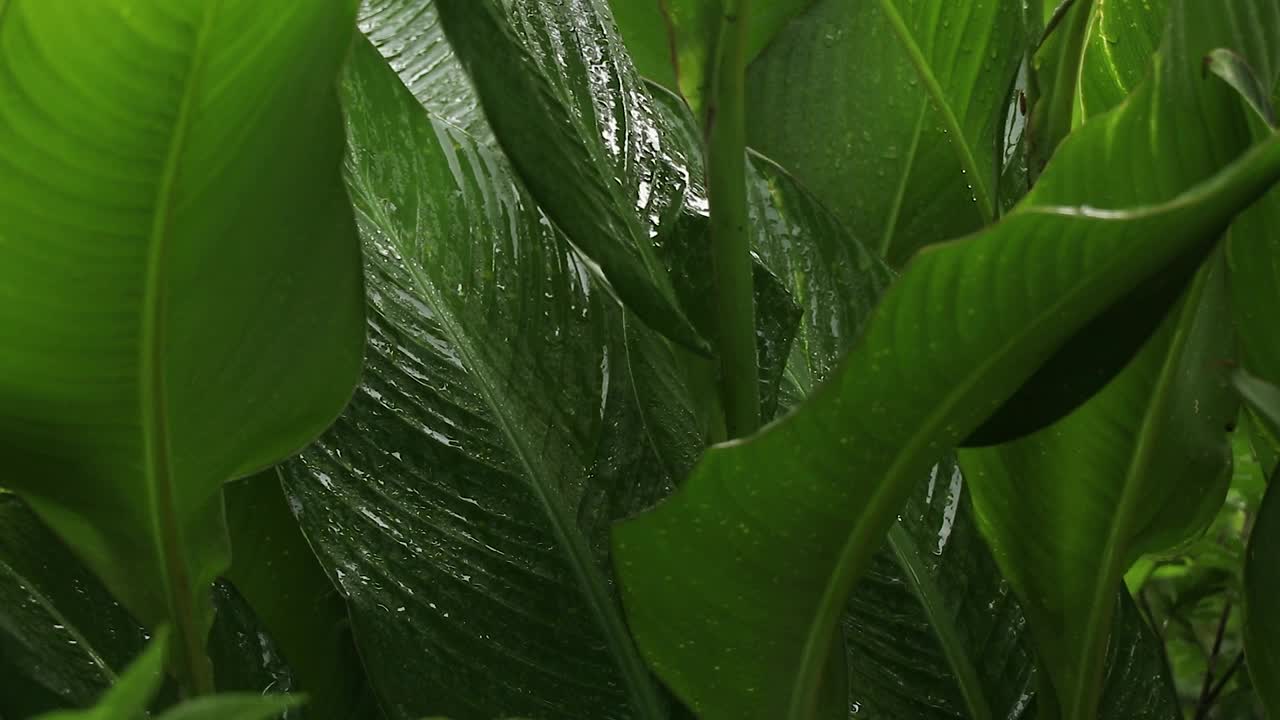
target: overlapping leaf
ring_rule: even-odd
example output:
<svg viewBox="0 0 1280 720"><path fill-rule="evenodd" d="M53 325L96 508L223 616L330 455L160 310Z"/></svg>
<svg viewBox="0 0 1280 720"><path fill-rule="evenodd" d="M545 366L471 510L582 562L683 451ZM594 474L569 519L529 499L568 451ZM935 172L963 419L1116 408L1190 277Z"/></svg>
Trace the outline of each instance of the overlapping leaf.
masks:
<svg viewBox="0 0 1280 720"><path fill-rule="evenodd" d="M1280 618L1274 613L1275 599L1280 591L1280 574L1276 567L1276 555L1280 550L1280 494L1279 469L1272 476L1248 544L1244 571L1245 643L1249 669L1259 696L1270 714L1280 712ZM1256 407L1275 432L1280 426L1280 389L1252 378L1238 378L1237 383L1245 397Z"/></svg>
<svg viewBox="0 0 1280 720"><path fill-rule="evenodd" d="M996 217L996 180L1001 158L998 139L1007 96L1023 56L1022 3L1015 0L964 1L948 0L878 0L866 2L820 0L789 24L751 67L748 90L748 144L786 166L852 229L898 266L920 247L975 230Z"/></svg>
<svg viewBox="0 0 1280 720"><path fill-rule="evenodd" d="M229 561L220 494L223 481L257 470L303 446L337 416L357 378L363 341L358 241L339 173L343 142L334 80L350 39L355 1L269 6L248 0L185 3L104 1L85 5L18 0L6 4L0 19L0 344L0 441L8 464L7 484L25 497L140 619L149 624L174 623L176 664L195 687L208 685L201 645L211 619L208 586Z"/></svg>
<svg viewBox="0 0 1280 720"><path fill-rule="evenodd" d="M1224 114L1223 87L1202 83L1199 56L1181 42L1212 43L1221 26L1203 5L1191 5L1157 78L1115 112L1086 127L1065 144L1026 202L990 230L921 254L884 298L855 351L802 408L749 441L710 450L675 497L615 532L615 557L633 630L645 655L678 694L706 717L809 717L826 692L836 625L846 597L913 484L947 447L962 440L1079 332L1126 301L1135 288L1207 253L1233 216L1264 193L1280 174L1280 142L1267 141L1215 175L1238 154L1229 150L1240 117ZM1101 162L1113 172L1100 178L1095 169ZM1138 176L1149 185L1132 190Z"/></svg>
<svg viewBox="0 0 1280 720"><path fill-rule="evenodd" d="M1004 573L1023 600L1045 672L1041 686L1064 718L1094 718L1102 692L1103 664L1112 625L1113 597L1122 586L1123 574L1140 555L1165 549L1204 528L1225 497L1231 460L1229 431L1239 407L1218 362L1232 352L1233 340L1222 262L1203 272L1177 310L1133 362L1102 391L1070 416L1046 429L1009 445L962 454L985 535L990 539Z"/></svg>

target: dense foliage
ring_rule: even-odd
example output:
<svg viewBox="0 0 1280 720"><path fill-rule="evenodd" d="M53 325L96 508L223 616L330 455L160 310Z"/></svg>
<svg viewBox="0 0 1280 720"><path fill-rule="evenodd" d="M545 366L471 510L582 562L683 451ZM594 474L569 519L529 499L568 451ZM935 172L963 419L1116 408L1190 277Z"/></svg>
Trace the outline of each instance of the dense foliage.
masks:
<svg viewBox="0 0 1280 720"><path fill-rule="evenodd" d="M0 451L0 720L98 718L383 720L533 718L1232 720L1280 716L1280 492L1274 488L1280 449L1280 222L1280 0L379 0L290 3L249 0L0 0Z"/></svg>

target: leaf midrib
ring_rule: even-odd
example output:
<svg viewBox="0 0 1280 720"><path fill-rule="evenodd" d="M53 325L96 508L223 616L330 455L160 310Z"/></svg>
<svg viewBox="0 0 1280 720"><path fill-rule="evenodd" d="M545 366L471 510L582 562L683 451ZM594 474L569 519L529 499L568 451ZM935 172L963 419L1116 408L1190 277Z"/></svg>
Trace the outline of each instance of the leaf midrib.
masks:
<svg viewBox="0 0 1280 720"><path fill-rule="evenodd" d="M955 147L959 162L972 179L973 191L983 218L984 224L994 220L994 207L985 175L980 173L974 153L954 111L929 63L897 8L894 0L877 0L900 43L933 101L948 132L953 138L951 145Z"/></svg>
<svg viewBox="0 0 1280 720"><path fill-rule="evenodd" d="M148 241L139 348L140 426L143 437L143 468L152 512L152 531L160 553L169 608L183 647L179 650L193 675L192 680L199 684L197 665L204 652L199 620L196 616L197 600L192 592L191 573L182 549L182 533L178 522L168 422L164 359L164 335L166 278L165 274L179 176L195 111L195 104L214 18L221 0L210 0L201 15L178 109L157 192Z"/></svg>
<svg viewBox="0 0 1280 720"><path fill-rule="evenodd" d="M502 410L501 396L483 372L473 372L472 376L479 392L490 409L509 446L514 452L534 493L544 510L558 544L569 556L570 564L579 586L588 596L588 604L596 619L620 671L635 708L645 720L661 720L664 716L662 703L646 666L639 656L609 588L574 522L555 501L550 480L544 476L535 460L540 449L527 447L513 422ZM464 365L471 368L484 367L452 312L437 312L437 319L457 351ZM437 310L447 307L432 281L414 264L406 264L415 286ZM378 218L380 227L396 227L385 215ZM477 151L488 154L487 149L477 144ZM423 109L425 115L432 119L432 113Z"/></svg>
<svg viewBox="0 0 1280 720"><path fill-rule="evenodd" d="M1123 488L1114 519L1107 531L1102 561L1096 565L1096 581L1086 618L1084 647L1087 659L1096 658L1107 646L1099 640L1105 637L1114 606L1111 600L1116 587L1105 580L1123 572L1123 557L1120 552L1121 531L1128 526L1126 522L1141 500L1140 479L1155 458L1158 418L1162 416L1170 400L1169 390L1178 372L1180 360L1190 340L1191 327L1196 322L1198 309L1207 281L1203 273L1185 300L1173 340L1162 363L1159 378L1144 413L1134 452L1126 469ZM1072 714L1066 719L1079 718L1085 720L1094 709L1080 705L1089 697L1090 672L1076 673L1074 687L1069 688L1068 706Z"/></svg>

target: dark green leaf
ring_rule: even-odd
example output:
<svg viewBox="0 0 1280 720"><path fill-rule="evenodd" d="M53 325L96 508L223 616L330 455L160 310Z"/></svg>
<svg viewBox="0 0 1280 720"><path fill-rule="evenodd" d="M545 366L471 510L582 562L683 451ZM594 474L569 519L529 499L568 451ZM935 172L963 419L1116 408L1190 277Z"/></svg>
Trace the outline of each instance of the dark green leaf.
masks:
<svg viewBox="0 0 1280 720"><path fill-rule="evenodd" d="M641 507L669 488L638 402L663 420L663 432L677 432L680 407L668 408L663 392L637 385L631 376L634 353L659 366L663 357L647 347L668 348L628 317L592 280L585 263L523 193L503 159L448 122L428 116L370 44L360 41L345 79L350 141L349 181L366 243L370 312L370 349L362 388L339 424L286 470L286 486L306 534L347 601L363 658L389 718L414 718L433 713L480 719L517 713L546 718L663 717L667 701L636 654L613 596L605 555L608 523Z"/></svg>
<svg viewBox="0 0 1280 720"><path fill-rule="evenodd" d="M639 76L630 66L600 64L600 55L612 58L622 49L599 0L571 0L556 5L519 0L513 4L492 0L436 0L434 4L450 43L474 81L481 104L503 150L537 202L583 253L593 260L620 298L648 324L688 348L707 352L707 346L677 305L674 288L654 242L653 225L667 213L673 198L679 203L684 185L680 177L669 174L670 168L648 104L631 102L631 96L645 92Z"/></svg>
<svg viewBox="0 0 1280 720"><path fill-rule="evenodd" d="M856 233L871 243L896 266L921 247L975 230L996 217L995 192L1001 157L998 140L1006 97L1023 56L1022 3L1017 0L930 0L911 2L904 0L820 0L789 24L749 69L748 143L788 168Z"/></svg>
<svg viewBox="0 0 1280 720"><path fill-rule="evenodd" d="M1199 55L1174 44L1159 75L1127 103L1070 137L1024 203L991 230L921 253L883 300L853 353L802 408L750 440L709 450L680 491L656 510L624 524L615 532L615 558L634 635L653 667L704 718L807 718L823 693L822 677L830 672L834 631L848 594L911 488L945 450L968 435L1078 332L1125 300L1130 291L1191 257L1204 257L1235 214L1262 195L1280 176L1280 141L1267 141L1215 175L1237 153L1214 145L1220 125L1231 143L1239 138L1237 108L1221 101L1222 86L1202 83ZM1190 4L1178 40L1208 43L1223 38L1222 22L1203 5ZM1155 181L1138 190L1129 172ZM1156 136L1169 147L1151 144L1151 126L1164 128ZM1099 162L1117 172L1099 177Z"/></svg>
<svg viewBox="0 0 1280 720"><path fill-rule="evenodd" d="M161 627L144 652L136 659L93 707L85 710L55 712L40 716L39 720L141 720L146 717L148 707L163 682L165 658L171 634L166 627Z"/></svg>
<svg viewBox="0 0 1280 720"><path fill-rule="evenodd" d="M252 621L231 624L239 636L256 625L265 630L293 674L292 690L303 692L310 698L305 713L314 720L346 720L357 717L368 720L379 716L351 636L345 605L304 538L283 495L277 471L273 470L226 487L227 517L234 559L228 577L250 607ZM238 660L227 659L225 666L248 665L250 659L267 657L260 653L241 653ZM260 689L243 682L236 689ZM229 605L220 603L219 618Z"/></svg>
<svg viewBox="0 0 1280 720"><path fill-rule="evenodd" d="M1277 600L1280 596L1280 574L1277 570L1277 556L1280 552L1280 481L1273 475L1250 538L1246 556L1244 573L1245 643L1249 671L1259 696L1271 715L1280 714L1280 614L1276 613Z"/></svg>
<svg viewBox="0 0 1280 720"><path fill-rule="evenodd" d="M358 242L338 170L343 143L334 79L351 37L354 1L264 5L252 0L174 3L106 0L85 5L17 0L6 5L0 29L0 213L5 225L0 241L0 437L9 472L7 479L145 624L174 623L176 667L198 688L209 684L201 643L212 617L208 585L230 563L220 495L222 484L294 452L327 426L347 401L359 369L363 334Z"/></svg>
<svg viewBox="0 0 1280 720"><path fill-rule="evenodd" d="M1233 383L1238 391L1256 412L1258 417L1272 436L1280 436L1280 388L1254 376L1244 371L1237 371L1232 378Z"/></svg>
<svg viewBox="0 0 1280 720"><path fill-rule="evenodd" d="M1004 573L1022 600L1045 672L1042 687L1053 695L1061 718L1094 718L1102 692L1103 660L1109 643L1112 603L1126 570L1141 554L1165 549L1204 529L1223 502L1230 476L1231 451L1227 427L1237 416L1238 404L1222 370L1214 371L1216 361L1231 352L1233 342L1223 264L1218 260L1203 271L1182 303L1132 363L1084 406L1049 428L1011 444L962 454L980 521Z"/></svg>

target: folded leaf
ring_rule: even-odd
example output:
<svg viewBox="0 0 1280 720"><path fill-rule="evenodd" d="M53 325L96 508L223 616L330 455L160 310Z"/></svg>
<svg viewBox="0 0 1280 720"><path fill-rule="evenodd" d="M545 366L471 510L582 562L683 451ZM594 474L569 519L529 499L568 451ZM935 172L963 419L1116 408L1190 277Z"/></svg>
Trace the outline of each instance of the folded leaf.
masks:
<svg viewBox="0 0 1280 720"><path fill-rule="evenodd" d="M147 624L173 623L176 667L195 688L210 689L202 644L212 616L208 587L229 562L220 486L296 451L329 424L345 403L358 374L363 336L358 243L338 169L343 142L334 79L350 41L354 1L263 6L250 0L174 3L107 0L86 5L17 0L6 5L0 27L0 92L5 110L0 120L0 347L0 443L10 468L6 480L85 559L129 609Z"/></svg>
<svg viewBox="0 0 1280 720"><path fill-rule="evenodd" d="M750 68L748 90L748 143L790 170L845 222L856 235L867 240L895 266L900 266L920 247L971 232L994 219L996 179L1000 164L998 139L1008 94L1023 56L1022 3L1016 0L866 0L820 0L786 27Z"/></svg>
<svg viewBox="0 0 1280 720"><path fill-rule="evenodd" d="M641 80L630 66L598 64L600 53L621 47L602 0L570 0L566 3L548 4L519 0L513 4L491 0L435 0L434 4L451 45L475 83L477 95L500 144L529 191L550 218L599 269L623 302L650 326L688 348L706 353L709 349L676 303L675 291L655 245L651 225L668 213L673 197L680 199L683 183L663 161L664 146L647 103L631 104L631 94L644 92Z"/></svg>
<svg viewBox="0 0 1280 720"><path fill-rule="evenodd" d="M1221 258L1203 271L1179 307L1133 362L1084 406L1051 427L1009 445L962 453L980 522L1004 573L1022 600L1044 669L1041 686L1061 718L1095 718L1102 693L1103 659L1109 645L1114 597L1128 568L1143 554L1163 550L1204 529L1223 502L1230 477L1231 451L1229 430L1238 412L1238 403L1218 362L1231 353L1234 343Z"/></svg>
<svg viewBox="0 0 1280 720"><path fill-rule="evenodd" d="M650 663L682 699L707 718L807 718L818 704L843 603L912 486L947 448L965 438L1071 339L1145 283L1210 250L1231 219L1280 179L1280 141L1266 141L1214 176L1217 165L1208 162L1202 178L1185 178L1180 195L1163 173L1165 164L1197 162L1218 150L1204 128L1223 105L1200 77L1199 60L1175 49L1169 54L1158 106L1148 91L1068 139L1025 203L988 231L922 252L882 301L853 353L803 407L750 440L711 449L675 497L615 530L615 559L633 632ZM1127 173L1140 171L1158 185L1159 203L1095 207L1111 197L1130 197L1119 185L1134 183ZM1167 149L1145 140L1154 118L1175 131L1156 135ZM1118 171L1101 181L1095 169L1099 162ZM1198 16L1185 27L1216 27Z"/></svg>

